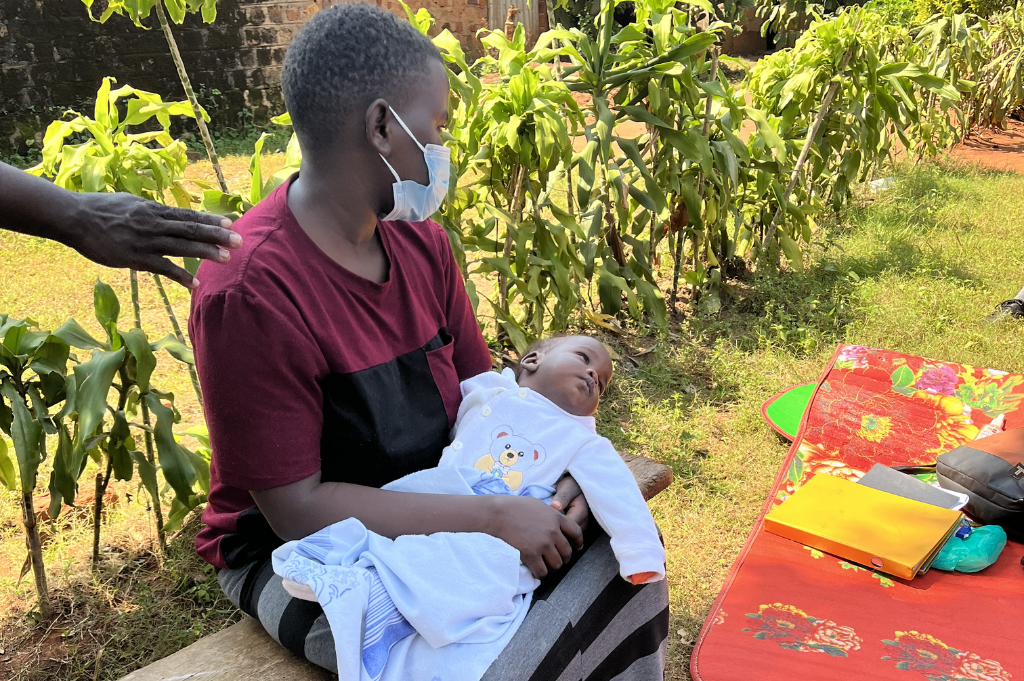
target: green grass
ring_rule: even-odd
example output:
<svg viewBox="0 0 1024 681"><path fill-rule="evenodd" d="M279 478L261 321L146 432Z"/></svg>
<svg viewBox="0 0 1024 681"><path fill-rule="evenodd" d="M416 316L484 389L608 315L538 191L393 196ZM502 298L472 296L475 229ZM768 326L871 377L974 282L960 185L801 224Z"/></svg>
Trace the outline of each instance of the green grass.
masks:
<svg viewBox="0 0 1024 681"><path fill-rule="evenodd" d="M663 339L625 336L613 341L623 358L600 414L599 429L619 447L665 462L675 471L675 483L650 504L666 538L672 616L668 679L686 679L693 639L752 525L788 448L760 419L760 402L788 386L817 379L838 342L854 342L953 361L1024 372L1024 323L985 321L996 303L1014 295L1024 283L1023 176L939 165L899 171L895 189L878 196L864 195L853 209L821 226L802 272L748 274L732 282L722 314L681 319ZM105 542L115 547L98 578L87 573L88 524L80 520L45 534L52 586L58 588L61 617L50 628L37 626L24 614L31 605L31 582L15 579L24 554L14 495L0 496L0 600L7 617L0 626L0 646L12 650L44 651L55 636L60 646L43 672L17 667L18 678L93 679L101 645L99 679L112 679L224 625L238 617L218 594L209 574L189 552L190 530L177 540L168 570L159 570L147 548L152 535L147 514L138 500L115 505L104 531ZM0 236L0 311L32 316L50 327L73 315L84 323L91 319L91 282L98 273L126 298L126 276L88 264L66 249L32 239L5 235ZM172 362L161 362L161 379L184 401L186 420L198 417L185 373ZM156 294L148 286L143 292L145 324L166 333ZM187 293L174 291L178 314L185 315ZM118 491L135 494L133 485Z"/></svg>

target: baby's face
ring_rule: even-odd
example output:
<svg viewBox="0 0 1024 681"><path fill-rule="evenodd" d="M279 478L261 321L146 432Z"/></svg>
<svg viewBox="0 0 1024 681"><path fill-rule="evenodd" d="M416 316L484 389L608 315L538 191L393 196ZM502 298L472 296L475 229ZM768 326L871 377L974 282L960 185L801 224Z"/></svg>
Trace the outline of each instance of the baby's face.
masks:
<svg viewBox="0 0 1024 681"><path fill-rule="evenodd" d="M613 369L611 359L603 344L596 340L585 336L570 336L538 353L531 353L523 358L519 384L534 390L544 396L569 413L580 416L589 416L596 413L601 396L612 379Z"/></svg>

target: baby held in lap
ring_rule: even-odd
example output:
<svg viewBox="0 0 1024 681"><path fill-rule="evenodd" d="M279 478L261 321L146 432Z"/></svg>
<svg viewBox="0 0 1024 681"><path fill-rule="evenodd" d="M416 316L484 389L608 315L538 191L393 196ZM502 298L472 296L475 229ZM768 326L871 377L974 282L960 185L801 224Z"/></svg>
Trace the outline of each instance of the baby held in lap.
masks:
<svg viewBox="0 0 1024 681"><path fill-rule="evenodd" d="M432 676L447 679L479 679L515 633L526 614L543 566L526 564L520 551L493 535L471 532L400 536L392 540L369 531L353 517L276 549L272 564L290 595L320 602L331 625L340 678L364 678L360 669L380 671L384 661L412 679L422 670L448 670ZM399 492L462 495L520 495L551 503L557 481L568 471L580 486L598 523L607 532L621 577L634 584L653 582L665 577L665 553L654 522L630 471L609 441L596 433L593 415L612 376L611 358L601 343L585 336L546 339L533 345L523 357L517 371L485 372L461 383L462 400L450 445L444 449L439 465L390 482L382 488ZM541 560L559 565L556 555Z"/></svg>
<svg viewBox="0 0 1024 681"><path fill-rule="evenodd" d="M567 471L579 484L599 524L610 536L612 549L620 565L620 575L635 584L663 579L665 555L654 522L632 476L610 441L596 434L594 418L601 397L612 378L612 364L609 354L601 342L585 336L563 336L537 341L523 357L517 371L486 372L461 383L463 398L454 430L453 442L444 452L438 467L473 467L486 475L472 489L479 494L515 494L550 501L556 481Z"/></svg>

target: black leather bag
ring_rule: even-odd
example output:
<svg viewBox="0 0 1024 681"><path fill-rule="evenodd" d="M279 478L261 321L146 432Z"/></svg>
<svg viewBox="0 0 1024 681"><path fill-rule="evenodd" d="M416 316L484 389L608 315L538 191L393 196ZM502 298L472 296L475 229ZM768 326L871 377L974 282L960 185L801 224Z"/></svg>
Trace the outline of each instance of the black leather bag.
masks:
<svg viewBox="0 0 1024 681"><path fill-rule="evenodd" d="M939 483L943 488L967 494L970 500L964 510L982 523L1001 525L1010 536L1024 537L1024 428L1016 428L983 438L961 446L938 457L935 468Z"/></svg>

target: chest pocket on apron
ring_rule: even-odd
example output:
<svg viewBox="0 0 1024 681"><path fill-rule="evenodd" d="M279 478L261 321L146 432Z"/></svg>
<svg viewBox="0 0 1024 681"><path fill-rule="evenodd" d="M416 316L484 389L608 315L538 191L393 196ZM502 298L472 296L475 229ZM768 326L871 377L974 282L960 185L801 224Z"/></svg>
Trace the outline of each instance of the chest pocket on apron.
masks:
<svg viewBox="0 0 1024 681"><path fill-rule="evenodd" d="M324 421L321 442L321 480L379 487L404 475L437 465L443 448L449 444L449 432L457 411L459 398L458 377L452 361L453 341L444 327L425 346L382 364L349 374L329 374L321 383L324 396Z"/></svg>

